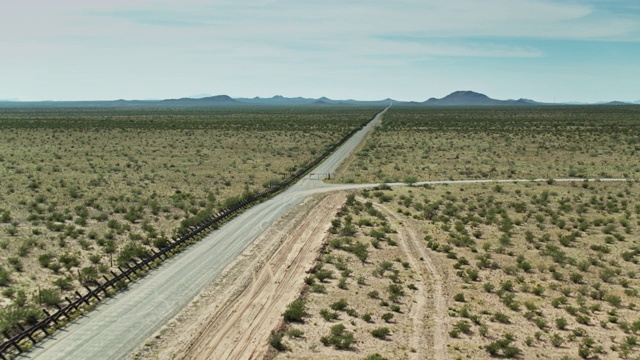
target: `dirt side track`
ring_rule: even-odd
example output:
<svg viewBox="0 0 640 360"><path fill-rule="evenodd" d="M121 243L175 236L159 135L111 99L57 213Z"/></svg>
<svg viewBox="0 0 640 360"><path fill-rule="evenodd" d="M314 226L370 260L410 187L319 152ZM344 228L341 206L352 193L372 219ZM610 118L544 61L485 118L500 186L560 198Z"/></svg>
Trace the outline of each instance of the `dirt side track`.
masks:
<svg viewBox="0 0 640 360"><path fill-rule="evenodd" d="M282 320L282 314L288 304L299 296L306 272L313 264L325 239L332 220L346 198L344 193L335 193L320 199L309 199L292 214L273 226L227 268L221 280L212 285L140 350L130 358L139 359L258 359L264 357L269 348L268 341L271 332Z"/></svg>
<svg viewBox="0 0 640 360"><path fill-rule="evenodd" d="M411 218L402 218L387 207L380 205L376 207L386 213L392 225L397 229L399 244L414 269L419 269L418 274L421 278L421 283L427 286L428 291L421 290L416 296L417 300L411 309L411 316L413 320L413 335L410 341L411 346L418 351L410 355L410 359L441 359L445 360L450 358L447 352L448 336L448 307L445 295L445 287L442 274L444 269L439 269L429 255L423 240L416 230L420 228Z"/></svg>

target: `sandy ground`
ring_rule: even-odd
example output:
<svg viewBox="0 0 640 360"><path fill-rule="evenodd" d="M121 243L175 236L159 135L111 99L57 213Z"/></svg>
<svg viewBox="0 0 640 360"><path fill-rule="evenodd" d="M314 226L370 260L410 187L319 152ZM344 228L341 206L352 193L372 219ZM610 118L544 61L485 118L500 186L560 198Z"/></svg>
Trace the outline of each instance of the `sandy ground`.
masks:
<svg viewBox="0 0 640 360"><path fill-rule="evenodd" d="M410 342L411 347L417 351L410 354L410 359L450 359L447 353L448 335L448 307L445 295L445 285L442 274L446 272L442 263L440 269L436 266L437 260L430 257L424 242L418 232L419 227L416 222L406 218L402 218L388 208L379 205L375 207L382 210L388 217L391 224L398 232L398 243L412 267L416 271L420 281L424 286L419 287L415 298L415 302L410 311L410 316L413 320L413 332Z"/></svg>
<svg viewBox="0 0 640 360"><path fill-rule="evenodd" d="M331 220L345 200L344 193L335 193L322 198L315 197L307 200L286 217L274 225L229 266L219 280L206 290L168 324L145 343L143 347L133 354L129 359L255 359L264 357L269 349L268 340L271 332L282 320L282 314L288 304L299 296L307 271L313 264L329 228Z"/></svg>

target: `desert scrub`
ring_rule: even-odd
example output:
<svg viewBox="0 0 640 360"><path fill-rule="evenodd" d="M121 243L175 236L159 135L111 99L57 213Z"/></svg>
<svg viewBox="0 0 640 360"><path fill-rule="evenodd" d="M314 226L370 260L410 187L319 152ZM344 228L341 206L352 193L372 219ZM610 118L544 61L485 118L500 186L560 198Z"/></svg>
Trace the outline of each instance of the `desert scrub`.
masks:
<svg viewBox="0 0 640 360"><path fill-rule="evenodd" d="M283 315L285 321L290 322L302 322L306 314L306 303L304 299L297 299L290 303L287 307Z"/></svg>
<svg viewBox="0 0 640 360"><path fill-rule="evenodd" d="M601 349L612 349L613 356L631 357L640 355L637 347L622 349L618 340L627 337L631 324L621 319L637 319L637 296L629 289L639 284L636 269L637 246L625 235L629 231L636 236L640 234L639 217L635 209L640 200L636 182L589 182L587 187L582 183L541 182L537 183L500 183L500 191L496 191L495 184L481 184L458 186L436 186L412 188L411 219L418 222L431 255L447 266L455 276L448 278L450 299L448 340L458 355L474 357L471 348L481 344L488 356L506 357L521 356L524 348L528 357L545 357L545 344L552 346L559 357L599 356ZM480 229L482 236L473 238L475 244L469 245L463 237ZM409 190L397 189L397 197L407 196ZM477 281L470 281L468 269L472 269ZM501 338L499 334L518 334ZM408 218L403 209L399 216ZM594 339L585 344L583 338ZM465 324L462 330L457 324Z"/></svg>
<svg viewBox="0 0 640 360"><path fill-rule="evenodd" d="M640 165L635 159L640 126L637 121L640 109L631 107L548 107L526 108L413 108L405 107L391 108L385 115L381 126L374 131L368 141L356 155L356 159L337 181L347 177L356 182L408 182L432 180L463 179L594 178L603 177L640 178ZM514 209L520 213L528 210L528 203L514 202ZM503 185L496 185L497 194Z"/></svg>
<svg viewBox="0 0 640 360"><path fill-rule="evenodd" d="M331 225L332 229L317 262L313 265L305 282L312 290L305 293L310 315L303 324L295 325L305 333L304 339L292 338L289 343L292 356L304 357L316 352L323 354L335 354L344 344L334 345L335 339L332 326L345 325L344 331L353 333L353 339L358 344L349 347L360 359L377 352L384 358L399 358L402 349L409 349L410 331L404 327L411 317L408 304L414 303L420 287L417 283L415 271L401 248L390 243L397 235L383 214L373 207L373 202L363 200L364 191L347 197L347 204L341 208ZM395 191L385 186L381 186L372 192L381 192L395 198ZM338 230L349 225L353 226L352 235L346 236ZM325 289L325 293L315 293L312 288L321 283ZM341 289L341 280L348 281L348 290ZM372 240L378 241L377 246L368 246ZM324 344L328 346L315 348L313 344ZM371 195L376 199L380 199L380 194Z"/></svg>
<svg viewBox="0 0 640 360"><path fill-rule="evenodd" d="M0 220L0 258L7 275L0 274L0 286L24 287L28 304L38 302L34 297L37 288L47 289L61 276L70 279L69 284L59 289L62 296L70 296L85 283L91 283L135 258L167 245L169 241L189 227L234 202L274 185L321 154L328 147L375 114L380 109L267 109L0 109L0 169L3 184ZM1 302L7 306L11 299Z"/></svg>
<svg viewBox="0 0 640 360"><path fill-rule="evenodd" d="M353 332L347 331L345 326L342 324L338 324L331 327L329 335L323 337L319 340L326 346L334 346L336 349L343 350L349 349L354 342L355 341Z"/></svg>

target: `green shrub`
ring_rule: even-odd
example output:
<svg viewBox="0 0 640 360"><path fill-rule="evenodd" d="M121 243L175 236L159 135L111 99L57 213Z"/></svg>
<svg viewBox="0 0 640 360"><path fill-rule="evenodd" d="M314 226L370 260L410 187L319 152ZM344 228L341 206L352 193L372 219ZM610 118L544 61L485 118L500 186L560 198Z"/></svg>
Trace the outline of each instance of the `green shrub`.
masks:
<svg viewBox="0 0 640 360"><path fill-rule="evenodd" d="M149 250L144 247L133 242L129 242L122 248L119 255L118 254L117 262L119 266L125 266L135 258L144 258L149 254Z"/></svg>
<svg viewBox="0 0 640 360"><path fill-rule="evenodd" d="M93 283L97 280L98 276L98 271L96 267L94 266L90 266L82 268L81 267L79 274L80 281L84 284L88 284Z"/></svg>
<svg viewBox="0 0 640 360"><path fill-rule="evenodd" d="M493 342L485 346L485 350L493 357L497 357L514 358L518 357L522 352L519 348L511 345L513 341L513 336L509 334L505 334L503 338Z"/></svg>
<svg viewBox="0 0 640 360"><path fill-rule="evenodd" d="M304 331L301 330L296 328L290 328L286 330L285 334L290 337L295 338L301 338L303 335L304 337Z"/></svg>
<svg viewBox="0 0 640 360"><path fill-rule="evenodd" d="M14 303L1 309L0 310L0 332L8 330L20 323L25 323L29 325L33 325L45 315L42 310L35 306L31 305L27 306Z"/></svg>
<svg viewBox="0 0 640 360"><path fill-rule="evenodd" d="M368 312L364 314L363 313L362 318L363 320L368 323L372 322L372 314L369 312Z"/></svg>
<svg viewBox="0 0 640 360"><path fill-rule="evenodd" d="M49 267L49 265L54 258L54 255L50 253L44 253L38 257L38 261L41 267L45 268L45 269Z"/></svg>
<svg viewBox="0 0 640 360"><path fill-rule="evenodd" d="M8 263L12 266L14 270L18 272L22 272L24 270L24 266L19 258L13 257L9 257L7 260Z"/></svg>
<svg viewBox="0 0 640 360"><path fill-rule="evenodd" d="M61 255L58 258L59 263L60 263L68 270L81 264L77 256L70 254L66 253Z"/></svg>
<svg viewBox="0 0 640 360"><path fill-rule="evenodd" d="M377 353L375 353L373 354L368 356L363 359L365 360L388 360L388 359Z"/></svg>
<svg viewBox="0 0 640 360"><path fill-rule="evenodd" d="M100 263L101 259L102 259L102 255L101 255L97 253L95 254L90 254L88 258L92 264L96 264Z"/></svg>
<svg viewBox="0 0 640 360"><path fill-rule="evenodd" d="M565 330L568 324L568 322L565 318L561 317L559 319L558 317L555 321L557 328L561 330Z"/></svg>
<svg viewBox="0 0 640 360"><path fill-rule="evenodd" d="M283 337L282 333L277 332L273 332L275 333L272 333L269 342L270 346L271 346L275 349L280 352L286 351L287 349L286 345L282 342L283 338Z"/></svg>
<svg viewBox="0 0 640 360"><path fill-rule="evenodd" d="M501 312L495 312L491 319L494 321L499 322L504 324L508 324L510 323L510 319L509 316Z"/></svg>
<svg viewBox="0 0 640 360"><path fill-rule="evenodd" d="M488 326L484 325L481 325L479 328L479 334L483 337L487 337L488 333Z"/></svg>
<svg viewBox="0 0 640 360"><path fill-rule="evenodd" d="M467 321L461 320L463 321L458 321L453 327L463 333L468 335L471 334L471 329L470 325Z"/></svg>
<svg viewBox="0 0 640 360"><path fill-rule="evenodd" d="M346 300L345 299L341 299L330 305L330 307L331 309L337 311L344 311L348 306L348 304Z"/></svg>
<svg viewBox="0 0 640 360"><path fill-rule="evenodd" d="M38 292L38 303L47 305L52 306L60 303L62 299L61 298L60 289L50 288L48 289L40 289Z"/></svg>
<svg viewBox="0 0 640 360"><path fill-rule="evenodd" d="M550 339L551 342L554 347L561 347L564 342L564 338L563 340L562 336L557 333L556 333L552 335Z"/></svg>
<svg viewBox="0 0 640 360"><path fill-rule="evenodd" d="M306 303L304 299L296 299L288 305L283 315L285 321L290 322L303 322L303 319L306 315Z"/></svg>
<svg viewBox="0 0 640 360"><path fill-rule="evenodd" d="M391 313L387 312L382 315L382 319L386 322L388 323L393 319L394 315L395 314Z"/></svg>
<svg viewBox="0 0 640 360"><path fill-rule="evenodd" d="M321 269L315 273L315 277L320 281L323 282L327 279L329 279L333 277L333 271L328 269Z"/></svg>
<svg viewBox="0 0 640 360"><path fill-rule="evenodd" d="M357 233L357 229L353 225L349 224L347 224L339 231L341 235L346 236L352 236L356 234Z"/></svg>
<svg viewBox="0 0 640 360"><path fill-rule="evenodd" d="M70 290L73 288L72 283L72 281L70 277L60 277L53 281L53 284L61 290Z"/></svg>
<svg viewBox="0 0 640 360"><path fill-rule="evenodd" d="M338 282L338 288L345 290L349 289L348 288L347 282L347 278L345 277L341 277Z"/></svg>
<svg viewBox="0 0 640 360"><path fill-rule="evenodd" d="M458 293L454 295L453 300L459 302L464 302L466 301L463 293Z"/></svg>
<svg viewBox="0 0 640 360"><path fill-rule="evenodd" d="M390 330L386 327L379 327L381 328L372 329L370 333L375 337L384 340L390 334Z"/></svg>
<svg viewBox="0 0 640 360"><path fill-rule="evenodd" d="M0 286L4 287L8 286L11 282L11 272L5 269L0 265Z"/></svg>
<svg viewBox="0 0 640 360"><path fill-rule="evenodd" d="M316 293L327 293L325 286L321 284L314 284L312 285L311 286L311 292Z"/></svg>
<svg viewBox="0 0 640 360"><path fill-rule="evenodd" d="M338 324L331 327L329 336L324 336L319 340L326 346L332 345L339 350L344 350L349 348L355 341L353 333L346 330L345 326L342 324Z"/></svg>
<svg viewBox="0 0 640 360"><path fill-rule="evenodd" d="M320 310L320 314L326 321L330 321L338 319L339 315L337 312L330 311L325 309Z"/></svg>

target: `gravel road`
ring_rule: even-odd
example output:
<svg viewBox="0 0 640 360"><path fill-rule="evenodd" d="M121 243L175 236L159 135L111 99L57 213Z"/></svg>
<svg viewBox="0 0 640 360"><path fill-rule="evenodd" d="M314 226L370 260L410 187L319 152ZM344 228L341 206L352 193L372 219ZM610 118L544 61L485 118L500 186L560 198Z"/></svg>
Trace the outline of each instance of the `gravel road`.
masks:
<svg viewBox="0 0 640 360"><path fill-rule="evenodd" d="M248 210L185 251L168 260L159 268L152 271L144 278L130 285L128 289L101 303L96 309L77 319L51 337L37 344L31 352L21 355L21 359L106 359L111 360L124 358L190 302L198 293L217 278L223 269L253 241L277 220L310 195L319 192L335 190L341 186L333 186L306 177L279 195ZM315 169L315 173L332 173L343 160L353 152L371 129L382 120L383 110L368 125L355 135Z"/></svg>
<svg viewBox="0 0 640 360"><path fill-rule="evenodd" d="M159 268L152 271L144 278L130 285L128 289L103 302L93 311L77 319L54 335L35 345L31 352L21 355L18 359L109 359L123 359L188 304L197 294L214 281L231 261L241 254L244 249L277 220L312 194L330 191L369 188L376 184L327 184L307 176L281 194L248 210L185 251L168 260ZM313 173L333 173L341 162L352 154L371 129L382 120L383 110L366 127L355 135L326 160L315 169ZM437 181L421 182L414 185L452 183L547 181L546 179L524 180L497 180ZM580 181L584 179L556 179L556 181ZM624 179L602 179L602 181L627 181ZM407 185L398 183L389 185Z"/></svg>

